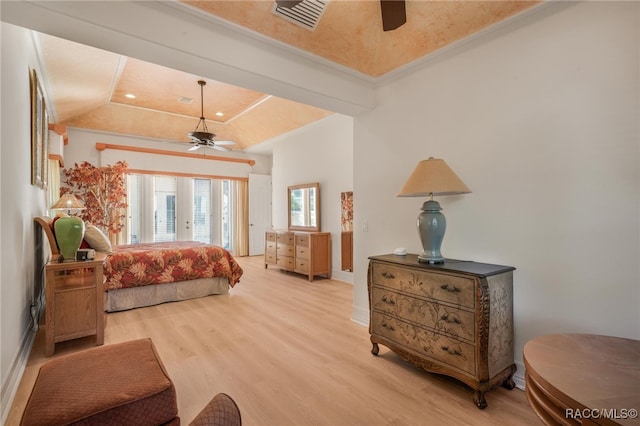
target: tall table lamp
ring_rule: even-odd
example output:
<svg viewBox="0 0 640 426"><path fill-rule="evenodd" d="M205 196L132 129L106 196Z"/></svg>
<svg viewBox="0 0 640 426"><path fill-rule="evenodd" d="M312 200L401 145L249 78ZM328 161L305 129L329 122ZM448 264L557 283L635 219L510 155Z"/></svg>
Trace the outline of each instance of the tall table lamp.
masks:
<svg viewBox="0 0 640 426"><path fill-rule="evenodd" d="M76 253L80 246L84 237L85 225L81 218L75 216L71 216L71 213L85 209L85 205L72 194L66 193L55 203L50 208L54 210L66 211L69 216L60 217L54 221L54 230L57 243L64 262L76 261Z"/></svg>
<svg viewBox="0 0 640 426"><path fill-rule="evenodd" d="M471 192L463 182L443 160L431 157L426 160L420 161L398 194L399 197L429 197L428 201L424 202L417 221L419 235L423 246L423 253L417 257L420 263L444 263L445 259L441 253L441 246L446 228L446 221L439 203L433 199L433 195L450 195L463 194Z"/></svg>

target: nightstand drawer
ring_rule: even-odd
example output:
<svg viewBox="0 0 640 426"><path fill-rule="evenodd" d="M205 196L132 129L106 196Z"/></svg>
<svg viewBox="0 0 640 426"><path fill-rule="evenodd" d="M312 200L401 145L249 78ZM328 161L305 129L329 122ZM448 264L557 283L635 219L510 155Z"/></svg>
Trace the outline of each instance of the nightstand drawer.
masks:
<svg viewBox="0 0 640 426"><path fill-rule="evenodd" d="M381 263L374 263L372 269L372 279L374 284L405 292L470 308L475 308L475 281L470 278L449 275L444 273L407 268L403 268Z"/></svg>
<svg viewBox="0 0 640 426"><path fill-rule="evenodd" d="M390 316L373 311L371 328L372 332L403 346L428 358L432 358L453 368L461 370L472 375L476 374L475 349L473 345L447 337L434 331L428 330Z"/></svg>
<svg viewBox="0 0 640 426"><path fill-rule="evenodd" d="M464 339L473 344L475 337L475 313L414 297L407 296L385 288L373 286L371 297L372 309L420 324L437 331L449 337L457 339Z"/></svg>

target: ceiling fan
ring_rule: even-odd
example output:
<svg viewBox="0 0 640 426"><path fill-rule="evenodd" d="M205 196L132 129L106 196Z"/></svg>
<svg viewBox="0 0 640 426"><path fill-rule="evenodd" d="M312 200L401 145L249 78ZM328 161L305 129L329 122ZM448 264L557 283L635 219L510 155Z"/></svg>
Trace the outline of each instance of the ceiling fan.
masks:
<svg viewBox="0 0 640 426"><path fill-rule="evenodd" d="M394 30L406 23L406 7L405 0L380 0L381 12L383 27L383 31L389 31ZM291 9L297 6L301 3L311 2L311 0L275 0L276 4L280 7ZM313 6L309 5L309 7L313 9Z"/></svg>
<svg viewBox="0 0 640 426"><path fill-rule="evenodd" d="M193 146L188 149L188 151L194 151L204 147L206 147L222 151L231 151L226 145L233 145L234 141L224 140L215 141L216 135L208 131L203 110L203 88L207 82L203 80L199 80L198 83L200 85L201 97L201 115L197 125L194 131L187 133Z"/></svg>

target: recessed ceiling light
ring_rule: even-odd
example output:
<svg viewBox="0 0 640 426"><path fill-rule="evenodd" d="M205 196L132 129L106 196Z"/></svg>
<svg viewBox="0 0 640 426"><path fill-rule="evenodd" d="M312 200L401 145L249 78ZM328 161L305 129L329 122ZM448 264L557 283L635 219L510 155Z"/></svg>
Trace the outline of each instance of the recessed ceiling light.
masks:
<svg viewBox="0 0 640 426"><path fill-rule="evenodd" d="M225 115L221 112L216 112L216 116L221 117Z"/></svg>
<svg viewBox="0 0 640 426"><path fill-rule="evenodd" d="M126 96L125 97L130 99L134 99L137 97L134 94L128 93L124 95Z"/></svg>

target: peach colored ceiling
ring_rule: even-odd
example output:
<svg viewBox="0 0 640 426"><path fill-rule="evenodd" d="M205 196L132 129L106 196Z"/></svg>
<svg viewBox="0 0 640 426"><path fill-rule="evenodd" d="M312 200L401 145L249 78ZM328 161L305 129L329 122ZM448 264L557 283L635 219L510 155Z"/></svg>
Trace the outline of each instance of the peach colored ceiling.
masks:
<svg viewBox="0 0 640 426"><path fill-rule="evenodd" d="M395 31L382 32L379 1L331 0L315 31L309 31L272 14L273 2L266 0L237 1L182 1L204 13L209 13L372 77L378 77L521 11L540 3L524 1L407 1L407 23ZM45 35L40 33L39 42L47 74L48 90L54 101L57 122L75 127L188 143L186 133L194 129L200 115L200 88L197 83L200 77ZM243 149L304 126L332 114L328 111L207 79L204 89L204 112L209 130L216 134L218 140L232 140L236 142L234 149ZM179 102L181 97L193 99L191 104ZM124 97L128 93L136 94L135 100Z"/></svg>
<svg viewBox="0 0 640 426"><path fill-rule="evenodd" d="M380 5L377 0L330 0L314 32L293 24L271 13L273 2L261 0L222 1L180 0L184 3L267 36L310 52L327 59L373 77L378 77L447 45L479 31L508 17L540 3L539 1L450 1L406 0L407 22L395 31L382 32Z"/></svg>

